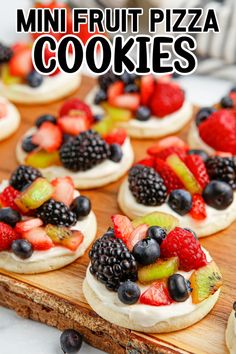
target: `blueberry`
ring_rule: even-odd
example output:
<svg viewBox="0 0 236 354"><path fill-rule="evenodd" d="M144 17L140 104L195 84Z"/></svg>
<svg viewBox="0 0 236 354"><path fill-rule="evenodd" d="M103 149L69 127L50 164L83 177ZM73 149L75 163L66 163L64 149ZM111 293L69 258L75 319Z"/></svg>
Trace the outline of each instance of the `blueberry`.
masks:
<svg viewBox="0 0 236 354"><path fill-rule="evenodd" d="M36 122L35 123L36 127L38 128L45 122L49 122L56 125L57 124L57 120L56 117L50 114L44 114L37 118Z"/></svg>
<svg viewBox="0 0 236 354"><path fill-rule="evenodd" d="M133 249L133 255L138 263L139 263L143 265L148 265L154 263L160 256L160 247L158 243L152 238L146 238L136 243Z"/></svg>
<svg viewBox="0 0 236 354"><path fill-rule="evenodd" d="M205 202L210 206L214 208L219 210L223 210L227 208L233 201L234 196L233 191L230 185L225 182L221 181L217 181L213 180L207 185L203 191L202 195Z"/></svg>
<svg viewBox="0 0 236 354"><path fill-rule="evenodd" d="M168 287L169 293L172 299L177 302L183 302L187 300L189 296L188 288L187 283L184 277L180 274L174 274L168 278Z"/></svg>
<svg viewBox="0 0 236 354"><path fill-rule="evenodd" d="M156 242L160 245L164 239L165 239L167 235L167 231L164 229L158 226L152 226L148 228L147 233L147 237L153 238Z"/></svg>
<svg viewBox="0 0 236 354"><path fill-rule="evenodd" d="M99 104L107 99L107 95L105 91L101 89L96 93L94 101L95 104Z"/></svg>
<svg viewBox="0 0 236 354"><path fill-rule="evenodd" d="M35 150L35 149L39 146L33 143L32 142L32 135L30 136L28 136L23 139L22 144L21 146L24 151L28 153L29 153Z"/></svg>
<svg viewBox="0 0 236 354"><path fill-rule="evenodd" d="M137 302L139 298L141 293L139 288L137 284L129 280L127 281L126 281L119 286L117 293L119 300L123 303L129 305L131 305Z"/></svg>
<svg viewBox="0 0 236 354"><path fill-rule="evenodd" d="M93 116L94 122L100 122L104 117L104 115L102 114L97 114Z"/></svg>
<svg viewBox="0 0 236 354"><path fill-rule="evenodd" d="M209 156L204 150L198 149L192 149L188 151L188 155L199 155L205 163L206 161L207 160Z"/></svg>
<svg viewBox="0 0 236 354"><path fill-rule="evenodd" d="M236 92L236 86L234 86L230 89L230 93L231 91L232 93Z"/></svg>
<svg viewBox="0 0 236 354"><path fill-rule="evenodd" d="M16 223L20 222L21 220L21 216L19 212L9 207L5 208L1 208L0 211L0 221L5 223L11 226L11 227L15 227Z"/></svg>
<svg viewBox="0 0 236 354"><path fill-rule="evenodd" d="M70 208L72 212L74 212L76 215L78 220L82 218L87 216L90 213L91 209L91 203L90 199L84 196L77 196L73 201Z"/></svg>
<svg viewBox="0 0 236 354"><path fill-rule="evenodd" d="M27 75L26 80L27 84L31 87L33 88L37 88L37 87L41 86L41 85L43 81L43 76L41 75L36 71L33 71Z"/></svg>
<svg viewBox="0 0 236 354"><path fill-rule="evenodd" d="M136 112L136 119L140 121L145 121L149 120L149 119L151 116L151 112L149 108L145 106L140 106Z"/></svg>
<svg viewBox="0 0 236 354"><path fill-rule="evenodd" d="M134 83L134 82L137 77L137 75L136 74L132 74L127 72L125 72L121 75L121 79L126 85Z"/></svg>
<svg viewBox="0 0 236 354"><path fill-rule="evenodd" d="M187 191L182 189L176 189L178 190L173 190L170 194L168 200L168 204L172 210L173 210L180 215L182 215L182 216L186 214L191 210L192 206L192 198L191 194Z"/></svg>
<svg viewBox="0 0 236 354"><path fill-rule="evenodd" d="M123 156L123 152L120 145L115 143L110 145L110 154L109 159L116 163L120 162Z"/></svg>
<svg viewBox="0 0 236 354"><path fill-rule="evenodd" d="M60 343L62 351L66 354L73 354L77 353L80 349L82 345L83 340L83 336L78 332L72 329L67 329L61 334L60 339Z"/></svg>
<svg viewBox="0 0 236 354"><path fill-rule="evenodd" d="M33 249L32 245L29 241L22 239L18 239L14 241L13 240L11 247L12 252L17 256L22 259L27 259L31 257L33 253Z"/></svg>
<svg viewBox="0 0 236 354"><path fill-rule="evenodd" d="M216 111L215 108L211 107L203 107L205 108L201 108L196 115L195 121L197 126L198 126L204 121L213 113Z"/></svg>
<svg viewBox="0 0 236 354"><path fill-rule="evenodd" d="M230 96L226 96L222 98L220 102L221 106L224 108L232 108L234 107L234 103L231 97Z"/></svg>
<svg viewBox="0 0 236 354"><path fill-rule="evenodd" d="M126 85L124 91L127 93L134 93L139 92L139 89L137 85L133 83L130 83L132 84L128 84L127 87Z"/></svg>

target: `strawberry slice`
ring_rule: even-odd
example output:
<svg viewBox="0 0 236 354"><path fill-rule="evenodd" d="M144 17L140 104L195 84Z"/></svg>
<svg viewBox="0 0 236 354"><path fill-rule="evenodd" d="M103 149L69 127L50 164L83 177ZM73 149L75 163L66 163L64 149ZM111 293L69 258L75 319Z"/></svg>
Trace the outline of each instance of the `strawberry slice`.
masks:
<svg viewBox="0 0 236 354"><path fill-rule="evenodd" d="M15 199L21 194L18 190L16 190L11 186L7 186L2 192L0 195L0 205L3 207L9 207L17 211L19 211L19 209L15 203Z"/></svg>
<svg viewBox="0 0 236 354"><path fill-rule="evenodd" d="M145 158L137 162L136 164L140 164L145 166L154 168L155 166L155 158L153 157L149 157L151 158Z"/></svg>
<svg viewBox="0 0 236 354"><path fill-rule="evenodd" d="M31 243L35 251L36 250L47 250L53 247L53 243L50 237L48 236L47 235L43 227L36 227L38 228L34 228L27 231L22 234L22 237Z"/></svg>
<svg viewBox="0 0 236 354"><path fill-rule="evenodd" d="M172 147L174 147L182 149L186 151L189 149L188 145L181 139L179 137L175 136L170 136L168 137L163 139L159 141L155 144L153 145L147 150L148 154L152 155L156 155L157 154L162 150Z"/></svg>
<svg viewBox="0 0 236 354"><path fill-rule="evenodd" d="M11 76L15 76L25 78L33 69L33 67L31 55L31 48L26 48L20 50L15 53L9 62L9 71Z"/></svg>
<svg viewBox="0 0 236 354"><path fill-rule="evenodd" d="M63 133L75 136L79 134L84 131L88 130L90 127L90 125L87 119L83 116L63 116L58 119L57 123L63 132Z"/></svg>
<svg viewBox="0 0 236 354"><path fill-rule="evenodd" d="M111 105L113 101L117 96L118 96L123 94L124 90L124 83L121 81L117 81L113 83L108 87L107 93L108 101Z"/></svg>
<svg viewBox="0 0 236 354"><path fill-rule="evenodd" d="M20 234L22 234L32 229L37 228L43 225L43 221L41 219L37 218L34 218L19 222L18 222L15 227L15 231Z"/></svg>
<svg viewBox="0 0 236 354"><path fill-rule="evenodd" d="M155 80L153 76L151 75L146 75L141 77L140 89L141 101L141 105L148 106L148 104L152 96L155 89Z"/></svg>
<svg viewBox="0 0 236 354"><path fill-rule="evenodd" d="M166 160L170 155L175 154L184 161L187 155L185 149L177 146L171 146L164 149L160 151L156 152L155 149L155 145L154 147L150 147L148 150L149 155L154 156L163 160Z"/></svg>
<svg viewBox="0 0 236 354"><path fill-rule="evenodd" d="M60 177L62 178L58 178L54 179L51 183L54 187L55 188L54 192L52 196L52 199L54 199L57 201L62 202L68 206L72 203L74 194L74 184L71 178L69 177Z"/></svg>
<svg viewBox="0 0 236 354"><path fill-rule="evenodd" d="M188 155L185 160L185 162L190 171L191 171L203 189L204 189L209 182L210 181L207 170L204 163L202 159L199 155Z"/></svg>
<svg viewBox="0 0 236 354"><path fill-rule="evenodd" d="M67 238L61 242L61 246L65 247L71 250L72 251L76 251L80 245L83 241L84 237L82 233L79 231L72 231L72 236L68 238Z"/></svg>
<svg viewBox="0 0 236 354"><path fill-rule="evenodd" d="M118 238L122 239L124 243L126 243L134 229L130 220L126 216L117 214L111 217L114 225L114 229L115 237Z"/></svg>
<svg viewBox="0 0 236 354"><path fill-rule="evenodd" d="M48 152L52 152L58 150L62 142L62 133L60 129L57 125L53 124L50 122L44 122L32 137L32 143L37 145L41 147L44 150Z"/></svg>
<svg viewBox="0 0 236 354"><path fill-rule="evenodd" d="M0 222L0 251L9 250L13 241L19 238L19 236L12 227L7 224L3 222Z"/></svg>
<svg viewBox="0 0 236 354"><path fill-rule="evenodd" d="M132 111L136 111L138 108L140 104L140 95L137 93L126 93L128 94L123 94L115 97L111 100L109 102L110 104L120 108L128 109Z"/></svg>
<svg viewBox="0 0 236 354"><path fill-rule="evenodd" d="M123 145L127 137L127 135L126 131L122 128L117 128L119 129L114 130L104 137L104 139L108 144L112 144L117 143L115 144Z"/></svg>
<svg viewBox="0 0 236 354"><path fill-rule="evenodd" d="M88 120L89 127L93 122L93 115L91 110L89 106L78 98L72 98L64 102L60 109L59 114L60 117L65 116L71 115L73 116L77 116L81 117L82 116Z"/></svg>
<svg viewBox="0 0 236 354"><path fill-rule="evenodd" d="M192 208L190 212L191 217L197 220L203 220L207 217L206 206L204 201L201 195L197 194L192 196Z"/></svg>
<svg viewBox="0 0 236 354"><path fill-rule="evenodd" d="M164 306L169 305L174 302L173 301L169 295L166 283L162 281L159 281L154 283L141 295L139 300L141 304L145 304L153 306Z"/></svg>
<svg viewBox="0 0 236 354"><path fill-rule="evenodd" d="M168 165L166 162L161 159L157 158L155 160L155 170L157 171L164 181L164 183L167 189L168 194L169 193L174 190L179 189L184 189L183 184L176 174L174 172Z"/></svg>
<svg viewBox="0 0 236 354"><path fill-rule="evenodd" d="M133 231L128 238L127 242L126 243L127 247L131 252L133 249L133 248L138 241L143 240L146 236L148 228L148 225L144 224L143 224L141 225L140 225L136 228Z"/></svg>

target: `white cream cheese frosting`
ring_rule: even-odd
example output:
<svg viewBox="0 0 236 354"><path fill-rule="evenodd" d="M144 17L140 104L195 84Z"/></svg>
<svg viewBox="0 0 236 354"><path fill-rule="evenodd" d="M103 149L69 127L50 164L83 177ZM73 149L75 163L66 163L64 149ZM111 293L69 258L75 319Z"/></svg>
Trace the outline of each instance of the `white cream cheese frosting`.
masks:
<svg viewBox="0 0 236 354"><path fill-rule="evenodd" d="M0 141L8 137L12 134L18 129L20 122L20 116L19 112L15 106L2 97L0 97L0 102L6 103L7 113L4 117L0 118Z"/></svg>
<svg viewBox="0 0 236 354"><path fill-rule="evenodd" d="M142 138L157 138L165 136L171 134L175 133L182 129L187 122L192 118L193 111L193 107L191 103L186 100L185 101L181 108L177 111L167 116L160 118L152 116L148 121L142 122L136 119L132 119L125 123L120 123L120 126L126 129L126 130L131 137ZM94 87L90 92L85 99L85 103L89 104L94 114L98 114L103 113L103 109L99 106L94 104L94 100L98 87Z"/></svg>
<svg viewBox="0 0 236 354"><path fill-rule="evenodd" d="M123 156L120 162L116 163L108 159L104 161L98 165L86 171L74 172L64 168L63 166L51 166L40 170L45 177L51 180L52 179L58 177L70 176L73 180L76 187L81 189L94 188L102 186L115 181L124 175L132 165L134 159L134 155L132 147L128 136L122 146ZM22 150L21 143L23 141L19 141L17 145L16 152L17 159L20 164L24 164L27 154ZM23 137L24 138L27 136L31 135L35 132L35 128L31 128Z"/></svg>
<svg viewBox="0 0 236 354"><path fill-rule="evenodd" d="M123 212L131 219L156 211L164 212L172 215L179 219L181 227L185 228L191 228L197 233L198 237L205 237L222 230L228 227L236 218L236 192L234 192L234 200L230 206L223 210L218 210L206 205L206 209L207 217L203 220L194 220L191 216L187 214L183 216L178 214L170 208L166 202L159 206L147 206L137 203L129 188L128 178L122 184L119 191L118 196L118 203Z"/></svg>
<svg viewBox="0 0 236 354"><path fill-rule="evenodd" d="M213 155L216 151L202 140L199 134L199 132L195 122L193 122L189 130L188 137L188 144L191 150L192 149L201 149L208 153L209 155Z"/></svg>
<svg viewBox="0 0 236 354"><path fill-rule="evenodd" d="M228 348L230 354L236 354L236 322L235 311L233 310L230 315L228 321L226 332L226 344Z"/></svg>

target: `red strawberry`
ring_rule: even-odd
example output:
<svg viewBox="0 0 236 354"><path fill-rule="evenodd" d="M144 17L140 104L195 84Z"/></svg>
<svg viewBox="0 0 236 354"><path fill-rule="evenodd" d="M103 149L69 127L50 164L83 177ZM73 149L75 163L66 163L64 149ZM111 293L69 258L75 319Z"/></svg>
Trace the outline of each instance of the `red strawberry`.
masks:
<svg viewBox="0 0 236 354"><path fill-rule="evenodd" d="M2 222L0 222L0 251L9 250L13 241L19 238L19 237L15 231L9 225Z"/></svg>
<svg viewBox="0 0 236 354"><path fill-rule="evenodd" d="M13 44L11 48L14 54L22 50L22 49L24 50L25 49L29 49L30 47L29 43L23 42L17 42Z"/></svg>
<svg viewBox="0 0 236 354"><path fill-rule="evenodd" d="M22 237L31 243L35 251L36 250L47 250L53 247L53 243L50 237L48 236L47 235L43 227L38 227L27 231L22 234Z"/></svg>
<svg viewBox="0 0 236 354"><path fill-rule="evenodd" d="M78 98L72 98L70 99L65 101L61 107L59 113L59 115L60 117L65 116L72 115L85 116L88 121L89 125L93 123L93 115L91 110L89 106Z"/></svg>
<svg viewBox="0 0 236 354"><path fill-rule="evenodd" d="M79 231L73 230L72 232L72 236L67 239L63 240L63 242L61 245L60 243L58 244L69 249L72 251L76 251L77 249L80 245L83 242L84 238L83 234Z"/></svg>
<svg viewBox="0 0 236 354"><path fill-rule="evenodd" d="M146 236L148 228L149 227L145 224L141 224L143 225L140 225L136 228L133 230L128 239L126 243L128 249L131 251L133 250L133 248L138 241L143 240Z"/></svg>
<svg viewBox="0 0 236 354"><path fill-rule="evenodd" d="M111 104L113 104L113 100L118 96L123 94L124 90L124 82L120 81L116 81L113 83L109 85L107 92L108 102Z"/></svg>
<svg viewBox="0 0 236 354"><path fill-rule="evenodd" d="M20 192L19 191L14 189L12 186L9 186L5 188L0 195L0 203L2 206L3 207L9 207L15 210L19 211L19 209L16 205L14 201L20 194Z"/></svg>
<svg viewBox="0 0 236 354"><path fill-rule="evenodd" d="M152 96L155 89L155 80L153 76L151 75L145 75L141 77L140 90L141 100L141 104L145 106L148 106L148 104Z"/></svg>
<svg viewBox="0 0 236 354"><path fill-rule="evenodd" d="M164 183L167 189L168 194L169 193L174 190L178 189L182 189L184 188L182 183L175 173L173 171L164 160L157 158L155 160L155 169L160 175L164 181Z"/></svg>
<svg viewBox="0 0 236 354"><path fill-rule="evenodd" d="M18 222L15 227L15 231L20 234L23 234L25 232L35 228L39 227L43 225L43 221L41 219L37 218L33 218L24 221Z"/></svg>
<svg viewBox="0 0 236 354"><path fill-rule="evenodd" d="M186 152L186 150L177 146L172 146L167 148L166 148L156 153L155 152L155 146L154 148L150 147L148 150L148 152L149 154L154 156L163 160L166 160L168 156L173 155L171 154L175 154L177 155L184 161L187 155Z"/></svg>
<svg viewBox="0 0 236 354"><path fill-rule="evenodd" d="M148 167L153 167L154 169L155 165L155 158L153 157L148 157L150 158L145 158L137 162L136 164L140 164Z"/></svg>
<svg viewBox="0 0 236 354"><path fill-rule="evenodd" d="M56 125L50 122L44 122L32 137L32 142L48 152L52 152L58 150L62 142L62 133L59 127Z"/></svg>
<svg viewBox="0 0 236 354"><path fill-rule="evenodd" d="M9 72L11 76L15 76L24 78L32 71L33 67L31 55L31 48L26 48L18 51L14 54L9 63Z"/></svg>
<svg viewBox="0 0 236 354"><path fill-rule="evenodd" d="M108 102L111 104L120 108L128 109L132 111L136 111L138 108L140 104L140 95L136 93L127 93L114 97L112 100L112 102Z"/></svg>
<svg viewBox="0 0 236 354"><path fill-rule="evenodd" d="M126 132L123 128L119 128L111 132L107 135L106 134L105 138L104 138L107 143L110 144L116 143L120 145L123 145L127 137L127 134Z"/></svg>
<svg viewBox="0 0 236 354"><path fill-rule="evenodd" d="M114 226L115 237L118 238L122 239L125 243L127 242L130 236L134 229L130 220L126 216L117 214L113 216L112 215L112 219Z"/></svg>
<svg viewBox="0 0 236 354"><path fill-rule="evenodd" d="M162 281L158 281L154 283L140 296L139 302L142 304L145 304L153 306L164 306L169 305L174 302L173 301L169 295L166 283Z"/></svg>
<svg viewBox="0 0 236 354"><path fill-rule="evenodd" d="M203 189L209 182L209 178L208 173L206 169L205 165L202 159L199 155L188 155L185 160L185 162L190 171L191 171Z"/></svg>
<svg viewBox="0 0 236 354"><path fill-rule="evenodd" d="M58 126L60 127L63 132L64 133L76 136L77 135L82 132L88 130L90 127L90 125L86 119L82 116L83 117L69 116L62 116L64 117L60 117L57 121Z"/></svg>
<svg viewBox="0 0 236 354"><path fill-rule="evenodd" d="M206 143L214 149L220 151L224 151L229 152L235 155L236 153L236 119L232 110L222 109L215 112L206 120L200 124L199 129L199 133L204 142Z"/></svg>
<svg viewBox="0 0 236 354"><path fill-rule="evenodd" d="M62 178L58 178L54 179L51 183L54 187L55 188L52 198L60 202L62 202L68 206L72 203L74 194L74 184L71 178L69 177L60 177Z"/></svg>
<svg viewBox="0 0 236 354"><path fill-rule="evenodd" d="M184 93L179 86L170 82L157 82L157 83L156 87L151 99L150 106L152 113L156 116L160 118L162 118L166 116L175 112L181 108L184 102L185 97Z"/></svg>
<svg viewBox="0 0 236 354"><path fill-rule="evenodd" d="M176 136L169 136L169 137L162 139L155 144L153 145L147 150L150 155L155 155L160 152L160 151L171 147L176 147L185 150L185 151L188 150L188 146L183 140Z"/></svg>
<svg viewBox="0 0 236 354"><path fill-rule="evenodd" d="M204 201L201 195L197 194L194 194L192 198L192 208L190 212L191 217L197 220L203 220L205 219L207 215L205 202Z"/></svg>
<svg viewBox="0 0 236 354"><path fill-rule="evenodd" d="M190 231L177 227L171 231L163 241L161 245L161 256L165 258L169 258L171 257L178 256L180 263L180 269L188 272L188 271L202 267L206 265L207 263L206 255L203 251L199 242Z"/></svg>

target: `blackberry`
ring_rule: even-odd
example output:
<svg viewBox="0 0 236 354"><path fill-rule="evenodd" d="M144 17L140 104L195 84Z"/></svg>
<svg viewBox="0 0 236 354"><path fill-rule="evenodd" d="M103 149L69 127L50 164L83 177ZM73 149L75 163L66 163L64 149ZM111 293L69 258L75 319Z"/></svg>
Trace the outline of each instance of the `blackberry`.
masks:
<svg viewBox="0 0 236 354"><path fill-rule="evenodd" d="M129 183L129 188L138 203L149 206L156 206L160 205L164 203L167 197L167 190L163 180L157 172L152 168L141 165L136 165L130 170L128 179Z"/></svg>
<svg viewBox="0 0 236 354"><path fill-rule="evenodd" d="M15 189L19 190L19 191L23 190L26 185L30 184L36 179L39 177L42 177L42 175L40 171L30 166L20 165L12 174L9 182L11 186Z"/></svg>
<svg viewBox="0 0 236 354"><path fill-rule="evenodd" d="M1 43L0 44L0 64L9 62L9 61L11 58L13 54L13 52L11 48L6 46Z"/></svg>
<svg viewBox="0 0 236 354"><path fill-rule="evenodd" d="M225 157L216 156L212 157L209 157L206 162L206 166L209 176L211 180L218 180L223 181L227 183L231 186L233 190L236 190L236 157Z"/></svg>
<svg viewBox="0 0 236 354"><path fill-rule="evenodd" d="M110 70L103 75L99 76L98 81L98 85L99 83L100 88L106 92L111 83L112 83L118 80L118 77Z"/></svg>
<svg viewBox="0 0 236 354"><path fill-rule="evenodd" d="M91 130L86 131L82 133L74 138L63 144L60 150L60 158L63 165L66 168L73 171L84 171L89 169L99 164L103 161L109 157L110 153L109 145L103 140L99 134Z"/></svg>
<svg viewBox="0 0 236 354"><path fill-rule="evenodd" d="M50 200L46 202L41 206L38 208L36 212L37 216L43 220L44 224L48 224L59 225L68 227L74 225L77 221L77 219L75 213L73 212L62 202L55 201L54 199L50 199Z"/></svg>
<svg viewBox="0 0 236 354"><path fill-rule="evenodd" d="M103 237L98 240L94 243L90 252L89 253L89 257L91 261L90 271L92 275L96 277L98 281L104 284L108 290L113 291L117 291L121 283L129 279L133 281L137 281L137 264L132 254L128 250L122 240L114 237L112 230L108 230Z"/></svg>

